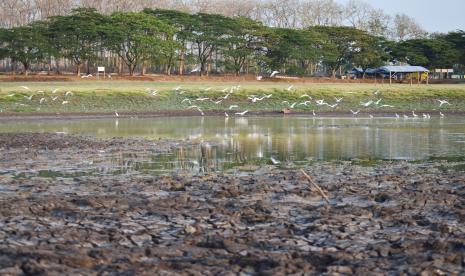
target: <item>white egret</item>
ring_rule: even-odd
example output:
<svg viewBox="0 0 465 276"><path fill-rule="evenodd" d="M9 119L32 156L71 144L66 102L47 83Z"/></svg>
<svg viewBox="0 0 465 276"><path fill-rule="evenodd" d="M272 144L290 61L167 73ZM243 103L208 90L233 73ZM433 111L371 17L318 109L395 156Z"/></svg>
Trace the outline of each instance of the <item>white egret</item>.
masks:
<svg viewBox="0 0 465 276"><path fill-rule="evenodd" d="M350 110L353 115L358 115L360 111L360 110L355 111L351 110Z"/></svg>
<svg viewBox="0 0 465 276"><path fill-rule="evenodd" d="M63 100L62 105L69 104L69 101L64 101Z"/></svg>
<svg viewBox="0 0 465 276"><path fill-rule="evenodd" d="M71 91L67 91L65 94L65 97L69 96L73 96L75 94Z"/></svg>
<svg viewBox="0 0 465 276"><path fill-rule="evenodd" d="M225 113L224 111L225 117L229 117L228 113L226 111Z"/></svg>
<svg viewBox="0 0 465 276"><path fill-rule="evenodd" d="M372 103L373 105L373 101L371 99L370 101L363 103L365 102L360 102L361 105L365 107L367 107L371 105Z"/></svg>
<svg viewBox="0 0 465 276"><path fill-rule="evenodd" d="M39 102L39 104L43 104L46 100L45 98L41 98Z"/></svg>
<svg viewBox="0 0 465 276"><path fill-rule="evenodd" d="M270 157L270 159L273 164L273 165L277 165L281 163L280 161L275 159L276 158Z"/></svg>
<svg viewBox="0 0 465 276"><path fill-rule="evenodd" d="M26 96L23 96L24 98L30 101L32 100L33 95L28 96L30 97Z"/></svg>
<svg viewBox="0 0 465 276"><path fill-rule="evenodd" d="M182 100L181 103L188 102L190 106L191 104L192 106L192 103L190 99L188 98L186 98Z"/></svg>
<svg viewBox="0 0 465 276"><path fill-rule="evenodd" d="M441 112L439 112L441 118L445 118L445 114L444 114Z"/></svg>
<svg viewBox="0 0 465 276"><path fill-rule="evenodd" d="M244 110L246 111L234 113L237 115L243 116L249 112L249 110Z"/></svg>
<svg viewBox="0 0 465 276"><path fill-rule="evenodd" d="M334 98L336 102L336 103L340 103L343 99L343 97L339 98L335 97Z"/></svg>
<svg viewBox="0 0 465 276"><path fill-rule="evenodd" d="M119 117L119 115L117 111L115 111L115 116L118 117Z"/></svg>
<svg viewBox="0 0 465 276"><path fill-rule="evenodd" d="M230 105L229 107L229 111L230 110L234 108L238 108L240 106L236 105Z"/></svg>
<svg viewBox="0 0 465 276"><path fill-rule="evenodd" d="M307 94L304 94L302 95L298 98L302 98L306 97L311 100L313 98Z"/></svg>
<svg viewBox="0 0 465 276"><path fill-rule="evenodd" d="M270 78L272 78L276 75L280 73L279 71L274 71L270 74Z"/></svg>
<svg viewBox="0 0 465 276"><path fill-rule="evenodd" d="M382 100L383 99L378 99L375 103L375 105L379 105L379 104Z"/></svg>
<svg viewBox="0 0 465 276"><path fill-rule="evenodd" d="M291 85L285 89L288 91L291 91L294 87L294 85Z"/></svg>
<svg viewBox="0 0 465 276"><path fill-rule="evenodd" d="M452 105L446 100L441 100L439 99L437 100L440 104L439 108L440 107L442 107L442 105L447 104L448 105Z"/></svg>
<svg viewBox="0 0 465 276"><path fill-rule="evenodd" d="M26 86L19 86L22 88L26 90L30 90L28 91L32 90L28 87Z"/></svg>

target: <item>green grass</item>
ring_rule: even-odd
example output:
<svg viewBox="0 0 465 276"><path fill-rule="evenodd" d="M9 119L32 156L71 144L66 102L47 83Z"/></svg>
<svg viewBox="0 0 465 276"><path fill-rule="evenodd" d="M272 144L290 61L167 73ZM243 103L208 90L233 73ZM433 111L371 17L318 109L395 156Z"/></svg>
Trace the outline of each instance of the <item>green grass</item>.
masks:
<svg viewBox="0 0 465 276"><path fill-rule="evenodd" d="M364 112L398 112L416 110L465 111L465 85L404 85L396 84L392 85L358 84L317 84L295 83L293 91L287 91L288 83L260 82L223 83L219 82L151 82L129 81L84 81L82 82L0 82L0 109L2 113L27 112L43 113L88 112L136 112L173 111L186 109L187 103L181 104L182 100L186 98L194 99L200 97L207 97L215 100L225 95L221 90L240 84L239 90L231 94L229 98L218 105L209 101L192 103L206 110L227 110L230 104L240 105L239 110L264 111L278 111L287 106L282 101L301 102L308 99L299 98L304 94L309 94L313 99L312 104L308 106L297 106L295 111L328 111L332 109L326 106L317 106L314 100L323 99L330 104L335 103L334 97L343 97L342 102L333 110L345 112L360 109ZM388 104L396 107L378 108L373 105L369 108L365 108L360 105L361 101L375 100L382 98L381 104ZM260 96L271 93L272 97L259 102L253 103L247 98L252 95ZM453 105L443 106L440 110L437 99L448 99ZM157 97L151 95L145 90L148 88L159 90ZM173 90L176 86L181 86L184 93L180 94ZM74 95L69 97L64 97L65 91L72 91ZM374 95L373 90L381 90L380 95ZM58 93L52 94L52 90L59 88ZM34 95L30 101L24 97ZM47 100L40 105L40 98ZM30 91L20 87L29 86ZM69 104L61 104L66 99ZM56 101L52 101L52 97L57 97ZM209 92L204 90L210 86ZM44 91L43 95L36 91Z"/></svg>

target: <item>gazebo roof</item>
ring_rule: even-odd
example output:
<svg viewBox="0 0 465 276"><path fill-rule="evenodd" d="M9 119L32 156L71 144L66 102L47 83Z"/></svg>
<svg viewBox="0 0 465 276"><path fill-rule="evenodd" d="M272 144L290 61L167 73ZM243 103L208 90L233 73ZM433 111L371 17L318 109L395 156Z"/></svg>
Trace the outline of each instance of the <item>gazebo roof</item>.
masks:
<svg viewBox="0 0 465 276"><path fill-rule="evenodd" d="M379 73L405 73L424 72L429 72L429 70L421 66L384 66L377 69L378 74Z"/></svg>

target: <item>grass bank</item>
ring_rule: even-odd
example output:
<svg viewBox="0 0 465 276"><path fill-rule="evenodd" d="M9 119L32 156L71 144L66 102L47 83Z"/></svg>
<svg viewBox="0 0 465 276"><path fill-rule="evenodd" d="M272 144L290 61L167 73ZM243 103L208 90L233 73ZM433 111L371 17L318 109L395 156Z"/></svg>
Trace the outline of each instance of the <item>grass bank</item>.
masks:
<svg viewBox="0 0 465 276"><path fill-rule="evenodd" d="M295 103L293 110L297 112L347 112L360 109L362 113L386 113L420 111L465 112L465 85L413 85L337 84L324 84L294 83L290 90L288 83L258 82L224 83L214 82L158 82L124 81L85 81L81 82L0 82L0 115L20 113L88 113L103 112L144 112L183 111L190 105L188 101L181 102L186 98L206 112L228 110L231 105L237 105L236 111L248 110L253 111L276 112ZM448 100L451 104L440 107L438 99ZM252 102L253 97L261 98L271 94L269 98ZM316 100L324 100L328 105L317 105ZM366 107L360 104L370 101L377 102ZM220 102L216 103L228 94L234 86L234 92ZM341 99L335 108L328 106L336 103L337 99ZM313 99L306 105L298 104L311 99L307 95ZM210 98L199 102L199 98ZM181 88L175 91L176 86ZM153 95L154 90L158 91Z"/></svg>

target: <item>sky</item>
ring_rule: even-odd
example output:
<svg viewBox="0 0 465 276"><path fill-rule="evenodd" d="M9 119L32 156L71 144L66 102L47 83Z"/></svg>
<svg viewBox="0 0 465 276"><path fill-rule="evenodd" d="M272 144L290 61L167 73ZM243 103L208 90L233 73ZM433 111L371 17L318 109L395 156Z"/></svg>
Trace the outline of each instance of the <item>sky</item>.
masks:
<svg viewBox="0 0 465 276"><path fill-rule="evenodd" d="M374 7L382 10L389 15L393 15L399 13L403 13L413 17L427 32L444 32L453 31L459 29L465 31L465 0L364 0ZM347 3L349 0L335 0L338 2L343 3Z"/></svg>

